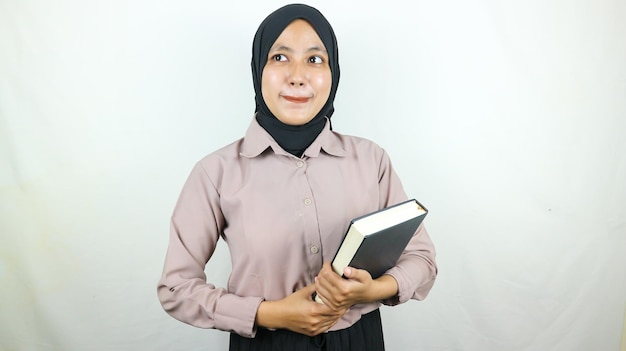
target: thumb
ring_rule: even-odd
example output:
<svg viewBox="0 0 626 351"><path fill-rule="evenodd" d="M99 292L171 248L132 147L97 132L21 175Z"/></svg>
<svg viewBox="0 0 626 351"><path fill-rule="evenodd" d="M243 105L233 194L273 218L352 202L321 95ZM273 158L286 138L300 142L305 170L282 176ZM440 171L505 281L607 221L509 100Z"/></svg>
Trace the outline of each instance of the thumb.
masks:
<svg viewBox="0 0 626 351"><path fill-rule="evenodd" d="M311 284L309 285L308 285L299 290L298 293L301 293L303 297L304 296L311 299L313 301L317 293L316 289L315 284Z"/></svg>
<svg viewBox="0 0 626 351"><path fill-rule="evenodd" d="M343 271L343 276L349 279L352 279L359 280L359 270L351 267L345 267Z"/></svg>
<svg viewBox="0 0 626 351"><path fill-rule="evenodd" d="M348 267L344 268L343 273L344 277L351 280L355 280L360 282L364 282L368 280L368 279L372 279L371 276L367 270L359 269L352 267Z"/></svg>
<svg viewBox="0 0 626 351"><path fill-rule="evenodd" d="M304 293L308 294L312 294L316 292L315 284L314 283L306 286L301 289Z"/></svg>

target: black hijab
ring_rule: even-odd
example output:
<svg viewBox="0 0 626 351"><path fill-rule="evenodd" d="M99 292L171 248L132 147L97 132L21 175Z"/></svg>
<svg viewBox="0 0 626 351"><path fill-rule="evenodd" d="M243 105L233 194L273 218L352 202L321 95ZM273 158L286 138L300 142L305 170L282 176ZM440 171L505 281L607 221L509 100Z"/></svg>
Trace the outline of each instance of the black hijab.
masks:
<svg viewBox="0 0 626 351"><path fill-rule="evenodd" d="M330 118L334 111L333 102L336 94L340 73L338 61L338 54L337 41L333 30L330 24L322 14L315 8L302 4L291 4L280 8L269 15L260 25L254 37L251 63L256 105L256 118L258 122L274 139L283 149L299 158L304 151L315 139L323 129L325 125L326 117ZM306 20L316 31L327 51L332 78L331 90L328 100L316 116L306 124L298 126L284 124L273 115L263 99L261 85L263 70L268 58L269 51L276 40L287 26L296 19Z"/></svg>

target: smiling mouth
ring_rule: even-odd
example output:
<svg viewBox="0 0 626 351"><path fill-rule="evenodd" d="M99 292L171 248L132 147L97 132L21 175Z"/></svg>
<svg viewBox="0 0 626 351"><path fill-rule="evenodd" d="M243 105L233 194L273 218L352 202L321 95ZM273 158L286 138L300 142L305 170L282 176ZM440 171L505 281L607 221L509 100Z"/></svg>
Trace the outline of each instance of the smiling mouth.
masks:
<svg viewBox="0 0 626 351"><path fill-rule="evenodd" d="M284 96L282 97L288 101L296 103L303 103L308 102L310 98L306 97L298 97L288 96Z"/></svg>

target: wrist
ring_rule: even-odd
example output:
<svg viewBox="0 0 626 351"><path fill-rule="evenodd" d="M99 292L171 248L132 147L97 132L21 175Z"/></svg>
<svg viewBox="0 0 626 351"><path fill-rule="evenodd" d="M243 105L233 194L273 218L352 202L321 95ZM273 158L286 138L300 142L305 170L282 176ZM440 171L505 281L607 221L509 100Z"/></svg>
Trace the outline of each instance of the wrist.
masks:
<svg viewBox="0 0 626 351"><path fill-rule="evenodd" d="M276 301L263 301L258 307L256 317L255 324L260 327L271 329L277 329L281 328L279 321L281 320L279 315L282 310L279 305L278 307Z"/></svg>
<svg viewBox="0 0 626 351"><path fill-rule="evenodd" d="M369 289L369 293L368 300L372 302L377 301L388 299L398 294L398 286L397 282L393 276L384 274L373 281L372 289Z"/></svg>

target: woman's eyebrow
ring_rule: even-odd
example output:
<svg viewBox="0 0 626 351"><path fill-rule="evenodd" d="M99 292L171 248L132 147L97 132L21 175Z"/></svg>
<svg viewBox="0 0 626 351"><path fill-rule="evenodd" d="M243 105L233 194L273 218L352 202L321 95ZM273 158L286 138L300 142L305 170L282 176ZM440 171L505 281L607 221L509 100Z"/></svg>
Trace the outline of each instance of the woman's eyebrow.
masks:
<svg viewBox="0 0 626 351"><path fill-rule="evenodd" d="M292 49L288 47L283 45L279 45L279 46L274 47L269 51L273 52L278 51L282 51L293 52L293 49Z"/></svg>
<svg viewBox="0 0 626 351"><path fill-rule="evenodd" d="M279 45L275 47L273 47L270 51L270 52L283 51L289 52L293 52L295 51L291 48L287 46L283 45ZM322 46L318 46L316 45L311 47L306 50L307 53L312 52L320 52L327 53L325 48Z"/></svg>
<svg viewBox="0 0 626 351"><path fill-rule="evenodd" d="M317 51L325 53L327 53L325 47L321 46L313 46L308 49L307 52Z"/></svg>

